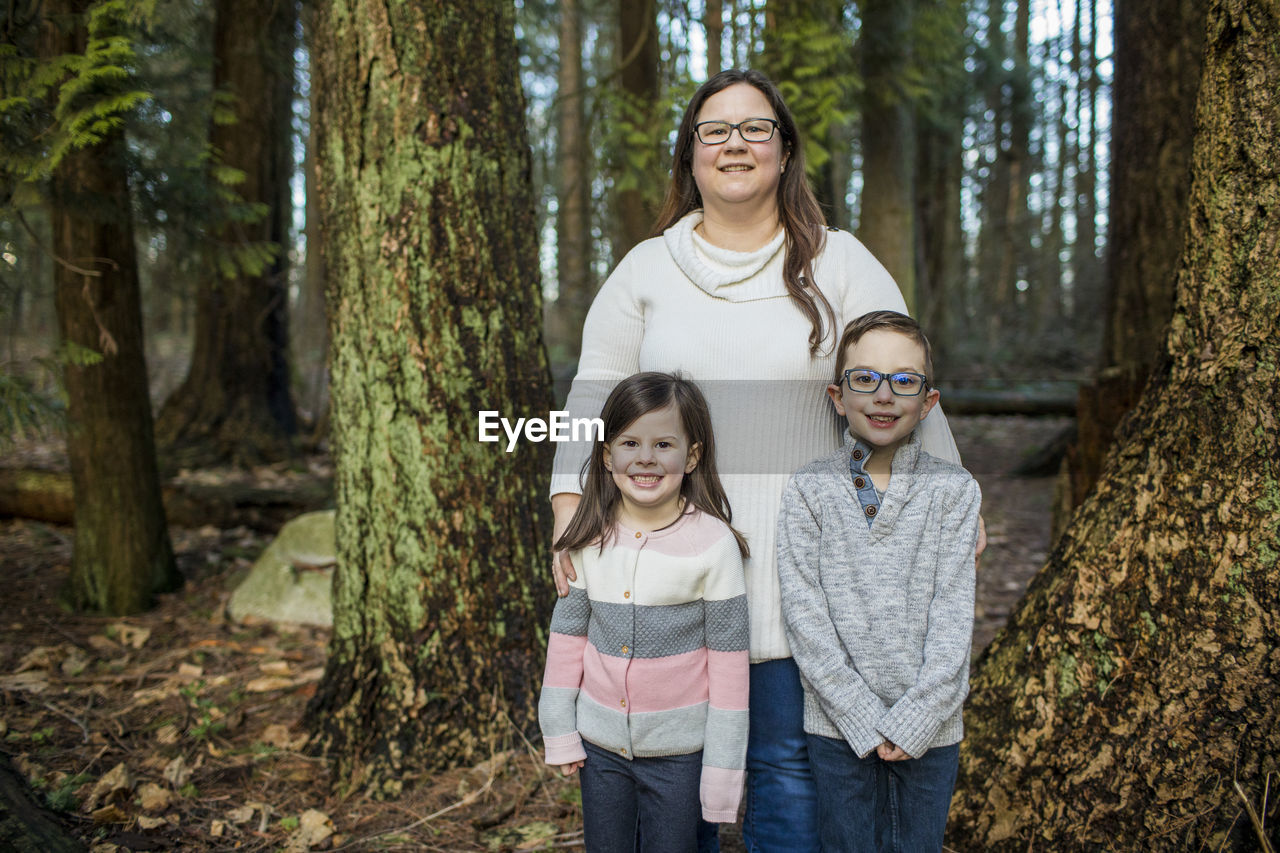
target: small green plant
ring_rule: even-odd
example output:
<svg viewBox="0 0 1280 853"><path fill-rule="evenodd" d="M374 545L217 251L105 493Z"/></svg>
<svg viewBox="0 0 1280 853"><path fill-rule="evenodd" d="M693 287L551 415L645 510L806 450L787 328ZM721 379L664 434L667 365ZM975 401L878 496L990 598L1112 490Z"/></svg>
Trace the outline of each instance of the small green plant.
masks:
<svg viewBox="0 0 1280 853"><path fill-rule="evenodd" d="M299 816L287 816L280 819L280 827L290 832L298 829L300 822Z"/></svg>
<svg viewBox="0 0 1280 853"><path fill-rule="evenodd" d="M65 778L54 788L46 793L45 800L48 807L52 810L58 812L74 812L79 806L79 800L76 793L80 787L93 779L89 774L78 774Z"/></svg>

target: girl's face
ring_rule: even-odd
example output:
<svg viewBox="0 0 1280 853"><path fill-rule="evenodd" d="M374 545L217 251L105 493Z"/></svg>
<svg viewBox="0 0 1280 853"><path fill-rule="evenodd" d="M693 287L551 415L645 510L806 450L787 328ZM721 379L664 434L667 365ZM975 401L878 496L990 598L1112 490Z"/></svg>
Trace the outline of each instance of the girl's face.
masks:
<svg viewBox="0 0 1280 853"><path fill-rule="evenodd" d="M777 189L786 160L781 132L776 130L767 142L745 142L738 131L731 131L725 143L709 145L693 139L692 173L706 209L727 214L734 205L749 203L776 205ZM753 86L746 83L736 83L709 97L702 105L695 122L724 121L735 124L750 118L778 119L765 95Z"/></svg>
<svg viewBox="0 0 1280 853"><path fill-rule="evenodd" d="M699 443L691 445L675 405L670 405L644 414L626 427L603 448L603 460L622 496L622 522L630 527L651 531L670 524L680 513L680 489L684 475L693 471L698 462L701 449Z"/></svg>

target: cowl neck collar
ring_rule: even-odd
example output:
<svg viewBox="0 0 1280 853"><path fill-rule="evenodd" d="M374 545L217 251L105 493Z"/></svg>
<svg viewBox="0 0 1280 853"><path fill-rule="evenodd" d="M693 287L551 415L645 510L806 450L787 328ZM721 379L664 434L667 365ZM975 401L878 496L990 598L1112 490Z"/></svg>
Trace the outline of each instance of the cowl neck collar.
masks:
<svg viewBox="0 0 1280 853"><path fill-rule="evenodd" d="M784 257L785 231L781 230L767 244L753 251L739 252L714 246L694 231L703 220L703 211L699 209L691 212L664 232L663 237L671 256L684 274L700 288L712 296L730 301L741 302L788 295L780 272ZM769 268L777 266L776 274Z"/></svg>

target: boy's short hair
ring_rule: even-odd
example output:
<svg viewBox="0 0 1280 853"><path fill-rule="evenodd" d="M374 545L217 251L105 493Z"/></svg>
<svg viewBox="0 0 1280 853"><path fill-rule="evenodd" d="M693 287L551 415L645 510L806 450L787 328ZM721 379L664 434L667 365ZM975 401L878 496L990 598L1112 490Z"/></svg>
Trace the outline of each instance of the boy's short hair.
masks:
<svg viewBox="0 0 1280 853"><path fill-rule="evenodd" d="M853 320L845 327L837 349L836 368L833 382L837 385L842 384L847 349L870 331L883 329L900 333L918 343L922 348L924 356L924 373L931 387L934 379L931 355L931 346L919 323L907 315L894 311L880 310L867 313Z"/></svg>

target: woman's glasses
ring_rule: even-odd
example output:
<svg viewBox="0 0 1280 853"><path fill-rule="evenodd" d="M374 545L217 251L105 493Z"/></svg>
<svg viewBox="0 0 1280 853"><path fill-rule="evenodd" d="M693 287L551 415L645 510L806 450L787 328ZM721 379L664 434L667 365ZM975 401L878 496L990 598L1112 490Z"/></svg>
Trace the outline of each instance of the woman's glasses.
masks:
<svg viewBox="0 0 1280 853"><path fill-rule="evenodd" d="M768 142L773 136L778 123L774 120L767 118L750 118L738 123L733 123L722 121L707 121L698 123L693 127L699 140L705 145L716 145L726 143L734 130L738 130L741 138L747 142Z"/></svg>

